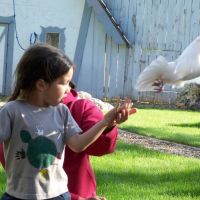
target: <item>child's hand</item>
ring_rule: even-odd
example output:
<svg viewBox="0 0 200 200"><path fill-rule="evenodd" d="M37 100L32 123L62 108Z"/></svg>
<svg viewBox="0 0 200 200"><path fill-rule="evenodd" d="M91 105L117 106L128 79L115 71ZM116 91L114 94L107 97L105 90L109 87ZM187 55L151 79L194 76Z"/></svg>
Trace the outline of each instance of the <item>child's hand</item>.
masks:
<svg viewBox="0 0 200 200"><path fill-rule="evenodd" d="M125 122L128 119L129 115L130 115L136 112L137 111L136 108L132 108L132 103L129 101L126 102L122 104L120 104L111 110L107 113L105 114L104 119L107 123L108 128L110 126L111 126Z"/></svg>

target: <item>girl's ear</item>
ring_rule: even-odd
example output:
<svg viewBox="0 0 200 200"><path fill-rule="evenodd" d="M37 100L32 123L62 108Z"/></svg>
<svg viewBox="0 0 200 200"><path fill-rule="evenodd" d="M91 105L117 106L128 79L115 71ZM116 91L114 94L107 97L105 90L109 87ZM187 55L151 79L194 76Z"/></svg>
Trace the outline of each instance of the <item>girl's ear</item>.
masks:
<svg viewBox="0 0 200 200"><path fill-rule="evenodd" d="M40 79L36 81L36 89L41 92L45 91L48 87L48 83L47 83L42 79Z"/></svg>

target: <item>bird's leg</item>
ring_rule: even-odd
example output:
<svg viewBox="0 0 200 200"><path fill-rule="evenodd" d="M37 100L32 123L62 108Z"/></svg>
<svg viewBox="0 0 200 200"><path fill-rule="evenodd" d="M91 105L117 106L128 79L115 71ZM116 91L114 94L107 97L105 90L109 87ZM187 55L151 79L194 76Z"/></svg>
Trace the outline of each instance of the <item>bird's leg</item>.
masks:
<svg viewBox="0 0 200 200"><path fill-rule="evenodd" d="M156 79L152 85L152 86L156 86L154 88L157 92L161 92L164 91L164 87L163 89L164 83L162 79Z"/></svg>

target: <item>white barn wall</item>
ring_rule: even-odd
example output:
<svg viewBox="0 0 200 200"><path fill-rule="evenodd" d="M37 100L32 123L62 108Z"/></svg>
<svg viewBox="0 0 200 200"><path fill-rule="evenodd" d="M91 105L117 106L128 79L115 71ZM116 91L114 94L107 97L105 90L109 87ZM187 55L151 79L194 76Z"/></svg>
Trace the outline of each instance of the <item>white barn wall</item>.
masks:
<svg viewBox="0 0 200 200"><path fill-rule="evenodd" d="M32 1L20 0L16 0L16 20L19 38L21 45L25 48L29 47L29 42L30 34L34 32L40 35L41 31L41 26L47 27L50 26L54 26L62 28L66 28L65 32L66 40L65 50L67 54L70 58L73 58L76 46L78 35L78 31L80 26L84 5L85 1L83 0L74 1L68 0L60 0L56 1L42 0L44 1L36 0ZM13 16L13 11L12 0L0 0L0 16ZM22 51L15 42L16 47L15 48L17 56Z"/></svg>
<svg viewBox="0 0 200 200"><path fill-rule="evenodd" d="M25 50L30 45L30 41L29 41L31 33L36 32L39 36L41 33L41 27L54 27L65 28L65 50L66 54L72 59L74 58L75 51L77 43L79 31L80 26L84 7L85 0L72 1L70 0L61 0L53 1L45 0L41 1L37 0L29 0L31 1L23 0L15 0L15 4L16 20L19 42ZM9 17L14 15L13 8L13 0L0 0L0 17ZM16 38L14 38L13 54L13 58L8 58L13 60L12 72L8 72L13 74L13 73L19 60L21 56L24 52L19 46L17 42Z"/></svg>

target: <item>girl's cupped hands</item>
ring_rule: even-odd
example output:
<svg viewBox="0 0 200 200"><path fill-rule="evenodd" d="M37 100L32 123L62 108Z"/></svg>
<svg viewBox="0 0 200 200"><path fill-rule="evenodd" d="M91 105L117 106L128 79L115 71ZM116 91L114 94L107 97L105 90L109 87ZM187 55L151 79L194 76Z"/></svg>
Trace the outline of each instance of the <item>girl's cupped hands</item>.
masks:
<svg viewBox="0 0 200 200"><path fill-rule="evenodd" d="M130 100L127 101L123 103L120 103L115 107L109 111L109 112L105 114L104 118L105 122L106 120L107 126L111 126L125 122L129 117L131 115L137 112L137 109L133 107L132 108L132 104Z"/></svg>

